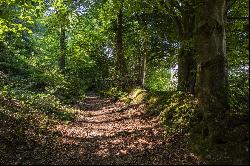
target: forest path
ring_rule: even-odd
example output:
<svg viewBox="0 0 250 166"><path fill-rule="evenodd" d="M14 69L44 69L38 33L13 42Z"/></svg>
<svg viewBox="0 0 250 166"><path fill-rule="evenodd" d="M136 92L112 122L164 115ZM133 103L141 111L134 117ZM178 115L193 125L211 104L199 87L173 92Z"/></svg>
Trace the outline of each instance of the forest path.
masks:
<svg viewBox="0 0 250 166"><path fill-rule="evenodd" d="M159 122L159 117L146 117L143 112L143 105L127 108L123 102L113 102L109 99L104 99L99 97L94 94L90 94L83 102L79 104L80 108L77 113L78 117L75 121L68 124L59 124L53 129L56 134L54 141L49 145L52 150L47 155L47 159L46 163L53 164L107 164L138 164L147 164L159 164L163 165L170 164L201 164L198 158L188 151L185 137L180 135L170 136L164 135L164 128Z"/></svg>

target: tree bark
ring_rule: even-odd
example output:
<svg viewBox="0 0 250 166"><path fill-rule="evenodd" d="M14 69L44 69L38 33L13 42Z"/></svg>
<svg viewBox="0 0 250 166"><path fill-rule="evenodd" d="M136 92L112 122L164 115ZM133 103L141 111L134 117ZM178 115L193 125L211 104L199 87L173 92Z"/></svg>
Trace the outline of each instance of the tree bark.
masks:
<svg viewBox="0 0 250 166"><path fill-rule="evenodd" d="M193 48L186 46L186 45L183 41L182 44L179 55L178 56L178 90L184 91L187 92L194 94L195 81L196 77L196 62L194 56L195 53L194 52Z"/></svg>
<svg viewBox="0 0 250 166"><path fill-rule="evenodd" d="M122 86L124 86L126 80L127 70L126 65L125 58L123 50L123 38L122 40L123 32L123 16L122 7L121 7L118 12L117 18L117 22L116 41L116 53L117 55L116 60L116 64L117 70L119 74L119 78L120 82L119 84Z"/></svg>
<svg viewBox="0 0 250 166"><path fill-rule="evenodd" d="M193 31L195 23L194 16L193 6L189 4L186 2L182 12L182 18L180 19L176 19L179 35L181 42L181 47L180 52L178 55L178 85L177 89L183 91L188 92L194 94L195 81L196 75L196 67L195 50L193 44Z"/></svg>
<svg viewBox="0 0 250 166"><path fill-rule="evenodd" d="M198 53L197 61L198 65L197 67L196 90L196 94L198 98L200 108L203 113L204 120L209 123L222 122L220 121L224 116L224 112L227 107L227 63L225 45L224 13L225 7L225 0L196 0L198 6L196 13L196 30L195 43L197 47L197 55ZM209 135L213 136L218 134L222 130L215 125L212 127L208 124ZM218 132L216 134L212 132ZM217 129L213 128L216 127Z"/></svg>
<svg viewBox="0 0 250 166"><path fill-rule="evenodd" d="M139 47L139 53L137 59L138 57L138 68L137 81L136 85L140 86L141 85L141 81L142 69L142 62L141 64L142 59L141 55L143 51L141 47Z"/></svg>
<svg viewBox="0 0 250 166"><path fill-rule="evenodd" d="M141 76L141 85L144 90L145 87L145 83L146 69L146 57L147 53L146 50L143 54L142 61Z"/></svg>

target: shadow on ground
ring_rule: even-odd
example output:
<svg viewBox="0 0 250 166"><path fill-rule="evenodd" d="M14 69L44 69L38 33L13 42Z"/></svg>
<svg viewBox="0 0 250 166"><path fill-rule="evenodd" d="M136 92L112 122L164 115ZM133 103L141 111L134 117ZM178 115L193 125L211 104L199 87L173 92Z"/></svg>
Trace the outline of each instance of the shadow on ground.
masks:
<svg viewBox="0 0 250 166"><path fill-rule="evenodd" d="M126 164L144 164L148 165L153 164L159 164L164 165L169 164L173 165L180 164L202 164L202 161L190 152L187 146L187 140L186 136L180 134L172 135L165 135L163 126L159 122L158 117L145 117L143 111L143 106L139 105L135 107L126 107L122 102L112 102L108 99L102 99L96 96L92 96L83 101L83 105L78 106L77 119L67 124L63 123L55 124L50 124L47 130L42 133L41 140L29 145L25 143L16 146L12 145L12 148L5 143L0 143L5 146L0 149L1 164L64 164L85 164L89 165ZM6 154L1 153L6 151Z"/></svg>

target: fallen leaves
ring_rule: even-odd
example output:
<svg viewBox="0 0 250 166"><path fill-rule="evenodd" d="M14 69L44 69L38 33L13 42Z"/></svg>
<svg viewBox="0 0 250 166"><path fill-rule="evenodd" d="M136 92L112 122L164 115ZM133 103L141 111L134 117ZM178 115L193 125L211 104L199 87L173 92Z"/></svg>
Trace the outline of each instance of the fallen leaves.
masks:
<svg viewBox="0 0 250 166"><path fill-rule="evenodd" d="M143 104L130 107L125 107L125 104L121 102L112 102L108 99L102 99L96 96L86 97L86 100L80 103L80 106L76 106L74 111L77 116L76 120L68 123L50 124L47 132L50 136L46 137L46 141L35 147L32 151L28 151L31 157L27 159L23 159L21 163L36 164L72 164L99 164L164 164L162 165L169 164L173 165L180 164L200 164L201 162L198 158L189 152L186 146L185 137L179 136L166 136L164 133L164 128L159 122L159 118L155 117L144 117ZM117 111L122 109L124 111ZM14 162L10 164L16 164Z"/></svg>

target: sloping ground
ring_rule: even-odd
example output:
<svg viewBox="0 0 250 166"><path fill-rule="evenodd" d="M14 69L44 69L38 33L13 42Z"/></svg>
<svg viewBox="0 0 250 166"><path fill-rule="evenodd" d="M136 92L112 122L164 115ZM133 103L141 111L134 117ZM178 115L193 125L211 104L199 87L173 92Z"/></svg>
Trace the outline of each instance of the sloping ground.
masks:
<svg viewBox="0 0 250 166"><path fill-rule="evenodd" d="M90 95L81 103L76 106L77 119L67 124L63 123L50 124L46 133L44 133L44 141L39 143L35 143L27 147L27 145L13 146L7 154L1 154L0 157L5 157L9 162L0 164L87 164L147 164L169 164L173 165L182 164L205 164L188 150L186 137L180 134L172 135L165 135L163 126L159 122L158 117L148 117L143 114L143 104L125 108L125 104L121 102L113 102L108 99L102 99L95 95ZM0 152L4 152L4 147L1 147ZM12 154L16 156L8 156Z"/></svg>

